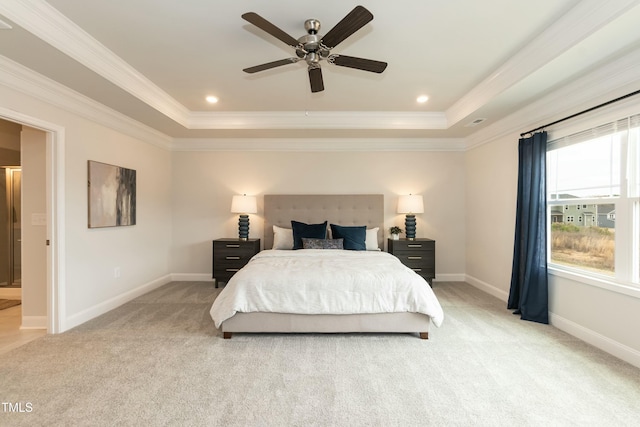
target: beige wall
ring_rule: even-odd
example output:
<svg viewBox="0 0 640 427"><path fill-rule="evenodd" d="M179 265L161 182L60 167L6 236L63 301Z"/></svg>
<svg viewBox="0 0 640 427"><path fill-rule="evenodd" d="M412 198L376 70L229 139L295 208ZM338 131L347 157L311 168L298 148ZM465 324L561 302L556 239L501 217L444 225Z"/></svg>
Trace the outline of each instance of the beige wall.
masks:
<svg viewBox="0 0 640 427"><path fill-rule="evenodd" d="M21 125L16 123L0 119L0 150L8 150L6 151L0 151L0 153L5 154L0 157L2 161L1 165L7 165L12 166L19 165L19 162L14 164L14 158L17 152L17 160L19 160L20 142ZM9 159L5 159L4 155L9 155Z"/></svg>
<svg viewBox="0 0 640 427"><path fill-rule="evenodd" d="M171 231L170 210L171 173L170 152L124 135L116 131L91 123L84 123L79 126L70 126L67 130L65 171L66 175L66 190L67 280L73 287L73 292L67 292L67 308L70 315L79 314L88 307L98 305L169 273L169 259ZM88 159L136 170L137 212L137 222L134 226L88 229L88 198L87 183ZM120 271L120 277L115 277L114 272L117 267Z"/></svg>
<svg viewBox="0 0 640 427"><path fill-rule="evenodd" d="M262 237L261 196L265 194L324 194L371 193L385 195L385 237L391 225L404 226L404 216L396 213L397 196L403 194L423 194L426 213L417 216L417 236L433 238L437 241L436 269L440 279L453 276L463 277L465 265L464 153L460 152L218 152L174 152L173 157L173 243L172 272L211 275L211 239L237 236L237 215L229 213L232 195L245 193L259 196L259 213L251 216L250 237Z"/></svg>
<svg viewBox="0 0 640 427"><path fill-rule="evenodd" d="M0 166L20 166L20 150L11 150L13 149L0 148ZM0 135L0 140L2 140L2 135Z"/></svg>
<svg viewBox="0 0 640 427"><path fill-rule="evenodd" d="M509 292L515 223L517 183L518 135L510 135L481 146L466 153L465 161L466 179L465 185L467 210L471 214L466 216L466 274L489 285L486 290L497 296L506 300Z"/></svg>
<svg viewBox="0 0 640 427"><path fill-rule="evenodd" d="M61 232L64 236L64 251L60 254L64 273L61 294L61 329L65 330L119 305L165 280L170 280L171 216L171 152L93 121L33 98L0 84L0 106L10 118L12 114L28 122L30 118L52 124L56 129L61 129L59 147L63 147L62 159L64 177L60 187L65 195L60 211L65 216ZM95 160L137 170L137 226L103 229L87 229L87 160ZM120 277L113 277L116 266L120 268Z"/></svg>

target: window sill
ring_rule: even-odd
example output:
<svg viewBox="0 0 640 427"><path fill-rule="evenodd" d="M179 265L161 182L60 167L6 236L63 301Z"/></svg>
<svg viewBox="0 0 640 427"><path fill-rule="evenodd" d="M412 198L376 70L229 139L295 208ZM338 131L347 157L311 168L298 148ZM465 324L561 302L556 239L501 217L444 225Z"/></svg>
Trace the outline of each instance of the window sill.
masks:
<svg viewBox="0 0 640 427"><path fill-rule="evenodd" d="M548 274L572 280L576 282L582 283L610 291L640 299L640 288L632 285L624 284L602 278L584 275L574 271L555 266L548 265Z"/></svg>

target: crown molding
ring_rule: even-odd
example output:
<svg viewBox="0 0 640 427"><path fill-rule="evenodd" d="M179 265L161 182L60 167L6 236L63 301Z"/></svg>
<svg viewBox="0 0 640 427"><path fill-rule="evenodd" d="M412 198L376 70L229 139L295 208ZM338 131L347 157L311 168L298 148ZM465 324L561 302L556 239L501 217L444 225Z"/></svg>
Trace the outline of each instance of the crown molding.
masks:
<svg viewBox="0 0 640 427"><path fill-rule="evenodd" d="M187 126L190 129L448 129L448 124L443 112L395 112L329 111L300 111L252 112L217 112L211 113L193 112Z"/></svg>
<svg viewBox="0 0 640 427"><path fill-rule="evenodd" d="M7 17L28 31L98 74L149 105L168 117L184 126L188 122L189 110L165 92L62 14L46 2L41 0L3 0L0 4L0 13Z"/></svg>
<svg viewBox="0 0 640 427"><path fill-rule="evenodd" d="M484 80L463 96L445 112L450 127L472 114L491 100L506 90L584 39L621 15L626 11L639 4L639 0L613 0L609 1L593 0L583 0L552 24L537 37L521 49Z"/></svg>
<svg viewBox="0 0 640 427"><path fill-rule="evenodd" d="M520 133L525 132L530 129L553 121L625 94L625 92L636 90L640 87L640 48L614 61L607 63L598 69L555 90L550 94L531 103L527 106L500 120L474 133L466 138L467 150L475 148L505 136L519 137ZM639 98L633 98L606 108L614 115L619 108L624 108L631 103L637 105ZM590 116L603 113L590 113Z"/></svg>
<svg viewBox="0 0 640 427"><path fill-rule="evenodd" d="M124 115L66 87L48 78L5 57L0 55L0 84L23 93L44 102L108 127L119 131L153 145L166 149L171 149L171 138Z"/></svg>
<svg viewBox="0 0 640 427"><path fill-rule="evenodd" d="M187 151L282 151L337 152L384 151L388 152L395 151L465 151L465 140L461 138L424 139L414 138L395 139L389 138L370 139L366 138L349 138L345 139L331 138L304 138L298 139L294 138L286 139L269 138L249 139L178 138L173 141L172 150L180 152Z"/></svg>

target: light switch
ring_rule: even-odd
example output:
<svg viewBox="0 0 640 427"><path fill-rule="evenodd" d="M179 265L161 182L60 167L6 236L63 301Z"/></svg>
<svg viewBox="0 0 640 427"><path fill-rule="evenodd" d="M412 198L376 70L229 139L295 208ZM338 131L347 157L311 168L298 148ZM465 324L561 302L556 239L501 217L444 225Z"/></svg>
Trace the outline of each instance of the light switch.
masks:
<svg viewBox="0 0 640 427"><path fill-rule="evenodd" d="M31 225L36 226L46 226L47 224L47 215L43 213L32 213L31 216Z"/></svg>

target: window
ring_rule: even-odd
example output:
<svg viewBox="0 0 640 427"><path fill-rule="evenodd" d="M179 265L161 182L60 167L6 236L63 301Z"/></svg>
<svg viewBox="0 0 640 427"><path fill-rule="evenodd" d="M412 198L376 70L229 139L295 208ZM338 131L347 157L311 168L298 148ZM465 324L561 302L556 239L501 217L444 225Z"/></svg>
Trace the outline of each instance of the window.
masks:
<svg viewBox="0 0 640 427"><path fill-rule="evenodd" d="M640 285L640 114L631 117L548 142L547 152L547 195L549 230L549 263L557 268L578 270L583 274L604 277L619 283Z"/></svg>

